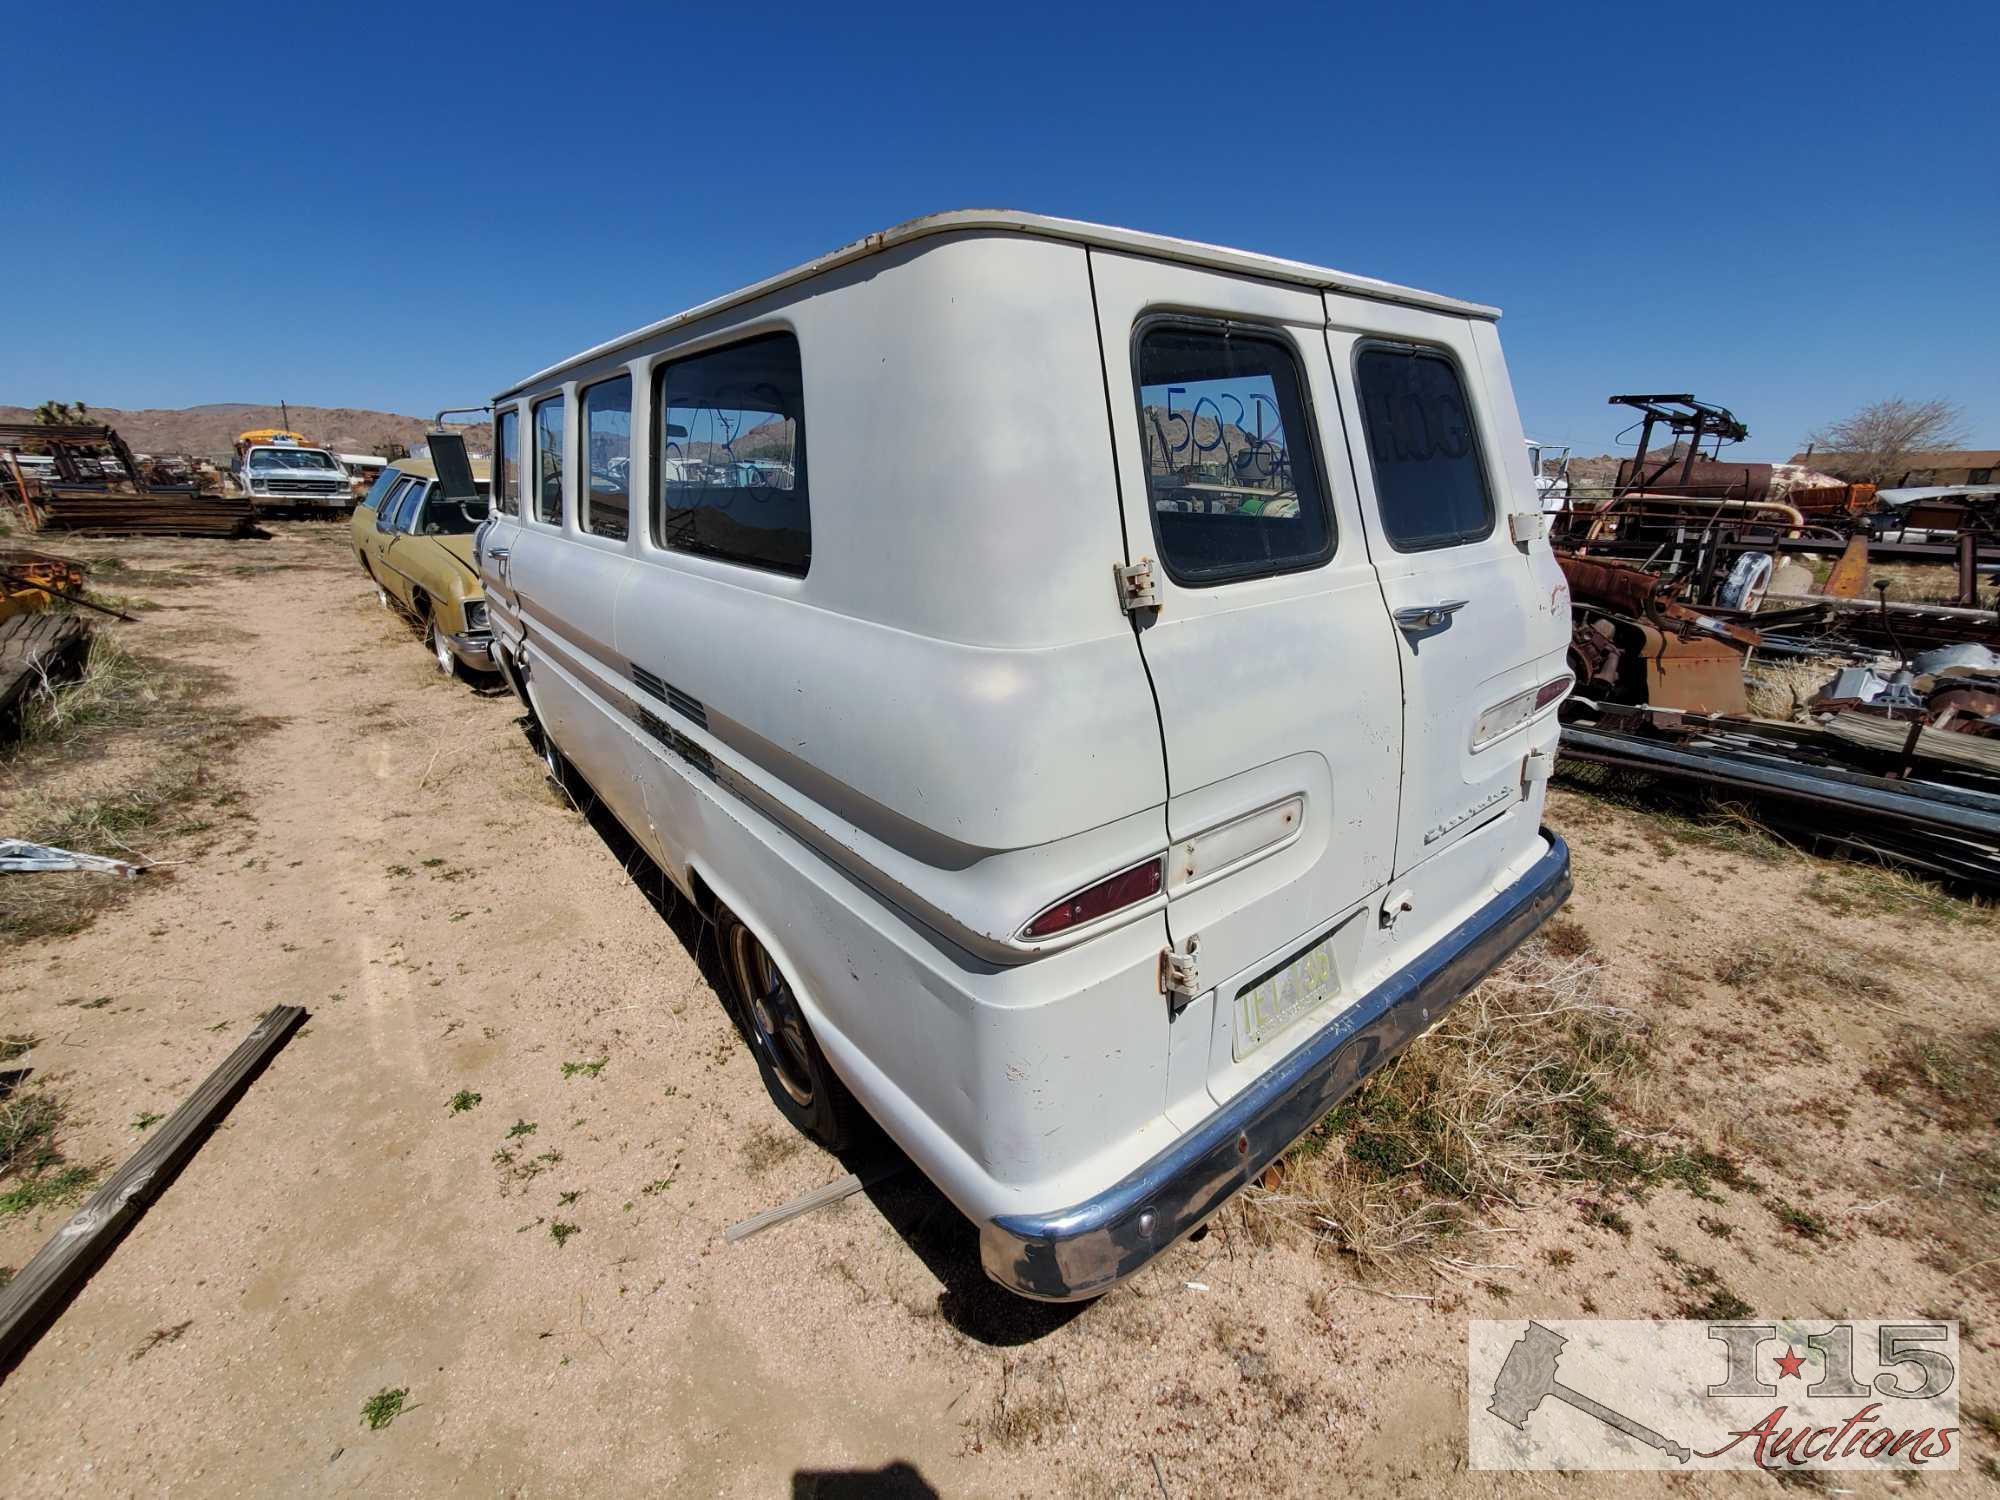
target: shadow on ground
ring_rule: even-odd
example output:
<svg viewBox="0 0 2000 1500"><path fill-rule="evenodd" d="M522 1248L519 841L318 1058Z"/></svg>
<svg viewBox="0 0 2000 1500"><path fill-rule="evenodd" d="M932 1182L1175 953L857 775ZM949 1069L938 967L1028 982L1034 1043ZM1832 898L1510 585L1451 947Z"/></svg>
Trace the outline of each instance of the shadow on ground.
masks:
<svg viewBox="0 0 2000 1500"><path fill-rule="evenodd" d="M977 1230L886 1135L871 1124L866 1136L838 1156L844 1167L872 1184L863 1193L939 1282L938 1308L945 1321L965 1336L992 1346L1013 1346L1035 1342L1065 1325L1091 1304L1044 1304L1017 1297L987 1278L980 1260ZM572 768L561 789L694 960L714 996L748 1046L742 1020L726 997L729 991L712 925L679 893L659 867ZM850 1493L928 1494L933 1492L905 1465L917 1488L856 1490L825 1486L864 1481L891 1483L877 1475L799 1475L794 1492L830 1495ZM538 732L529 716L517 721L539 756ZM798 1491L797 1484L808 1478L823 1484L819 1490Z"/></svg>
<svg viewBox="0 0 2000 1500"><path fill-rule="evenodd" d="M875 1470L799 1470L792 1476L792 1500L937 1500L939 1493L912 1464L898 1460Z"/></svg>

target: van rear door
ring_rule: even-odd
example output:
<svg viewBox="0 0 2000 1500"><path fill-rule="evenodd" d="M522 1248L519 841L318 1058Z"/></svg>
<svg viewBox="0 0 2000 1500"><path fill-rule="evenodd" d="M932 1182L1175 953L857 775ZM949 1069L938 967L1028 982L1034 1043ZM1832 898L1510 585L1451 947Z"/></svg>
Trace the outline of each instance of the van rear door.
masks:
<svg viewBox="0 0 2000 1500"><path fill-rule="evenodd" d="M1319 979L1287 990L1318 1005L1339 992L1345 962L1335 950L1316 951L1337 916L1364 901L1392 875L1403 728L1397 641L1370 563L1325 345L1323 304L1315 291L1092 249L1091 257L1128 563L1149 562L1159 605L1133 616L1160 715L1168 783L1168 929L1178 949L1196 943L1201 999L1174 1014L1169 1106L1201 1107L1211 1086L1221 1098L1284 1046L1263 1048L1298 1019L1284 1009L1237 1023L1233 1009L1263 970L1306 959L1293 976ZM1359 943L1359 924L1347 923L1342 941Z"/></svg>
<svg viewBox="0 0 2000 1500"><path fill-rule="evenodd" d="M1544 738L1553 700L1537 705L1538 690L1560 691L1569 632L1568 595L1548 544L1526 535L1539 529L1539 507L1522 460L1524 442L1493 323L1327 293L1328 347L1349 420L1348 437L1370 548L1396 634L1404 700L1400 815L1394 863L1397 876L1491 825L1513 823L1482 841L1495 870L1528 849L1537 834L1545 762L1528 763L1529 741ZM1516 541L1511 513L1524 513L1524 540Z"/></svg>

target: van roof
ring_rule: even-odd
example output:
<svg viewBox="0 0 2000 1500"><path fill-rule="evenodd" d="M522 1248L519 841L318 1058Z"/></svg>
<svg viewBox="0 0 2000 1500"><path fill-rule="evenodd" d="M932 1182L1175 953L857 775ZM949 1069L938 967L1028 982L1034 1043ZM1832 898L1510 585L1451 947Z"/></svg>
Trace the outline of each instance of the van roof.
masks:
<svg viewBox="0 0 2000 1500"><path fill-rule="evenodd" d="M960 231L1013 232L1181 262L1210 269L1356 295L1490 321L1501 316L1498 308L1299 261L1163 235L1014 210L965 209L922 216L866 236L819 257L596 346L526 377L501 393L499 399L522 394L563 371L687 323L713 315L862 258L927 238Z"/></svg>

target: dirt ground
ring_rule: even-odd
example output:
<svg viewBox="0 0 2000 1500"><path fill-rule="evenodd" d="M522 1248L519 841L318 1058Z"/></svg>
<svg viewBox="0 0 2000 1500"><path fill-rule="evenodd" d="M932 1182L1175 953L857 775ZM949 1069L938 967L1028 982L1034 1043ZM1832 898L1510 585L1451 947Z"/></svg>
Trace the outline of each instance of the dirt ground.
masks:
<svg viewBox="0 0 2000 1500"><path fill-rule="evenodd" d="M1093 1305L1048 1309L1014 1301L984 1281L970 1230L915 1173L729 1248L722 1229L847 1170L785 1129L705 974L698 923L663 918L616 845L547 784L506 698L442 679L410 631L378 608L337 528L292 524L265 542L80 543L66 550L121 561L116 591L158 605L121 630L131 649L211 669L240 708L275 721L219 768L242 792L214 828L148 854L179 862L79 934L0 948L0 1022L40 1041L20 1064L74 1101L67 1154L111 1166L137 1147L144 1115L169 1113L271 1004L302 1004L311 1018L0 1389L0 1491L19 1497L81 1493L1130 1495L1747 1493L1774 1487L1763 1475L1495 1476L1465 1469L1465 1321L1471 1317L1665 1317L1722 1288L1762 1315L1935 1315L1963 1319L1967 1405L2000 1405L1991 1355L2000 1318L1993 1097L1963 1117L1901 1066L1911 1040L1994 1027L2000 931L1988 915L1823 861L1760 858L1594 796L1559 791L1551 819L1573 842L1578 883L1566 941L1600 955L1605 988L1656 1048L1647 1123L1741 1159L1763 1191L1655 1189L1607 1217L1577 1190L1535 1189L1444 1256L1369 1267L1287 1234L1270 1239L1239 1209ZM1978 1432L1962 1471L1914 1480L1833 1475L1833 1492L1992 1492ZM0 1219L0 1263L20 1267L65 1216ZM374 1431L359 1413L383 1389L407 1390L402 1415Z"/></svg>

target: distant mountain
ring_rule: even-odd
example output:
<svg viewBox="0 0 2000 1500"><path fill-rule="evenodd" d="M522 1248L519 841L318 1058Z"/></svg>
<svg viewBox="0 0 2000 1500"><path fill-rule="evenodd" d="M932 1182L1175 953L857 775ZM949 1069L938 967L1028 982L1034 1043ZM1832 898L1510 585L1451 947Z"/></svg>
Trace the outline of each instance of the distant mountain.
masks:
<svg viewBox="0 0 2000 1500"><path fill-rule="evenodd" d="M233 456L235 439L241 431L288 426L314 443L342 452L372 454L391 442L417 449L431 425L427 418L363 409L290 405L288 422L279 407L242 403L213 403L178 409L125 410L91 407L90 420L114 426L134 452L157 456L185 453L224 462ZM491 450L491 426L484 423L467 426L448 424L446 430L463 432L470 452L485 456ZM0 405L0 422L32 422L32 409Z"/></svg>

